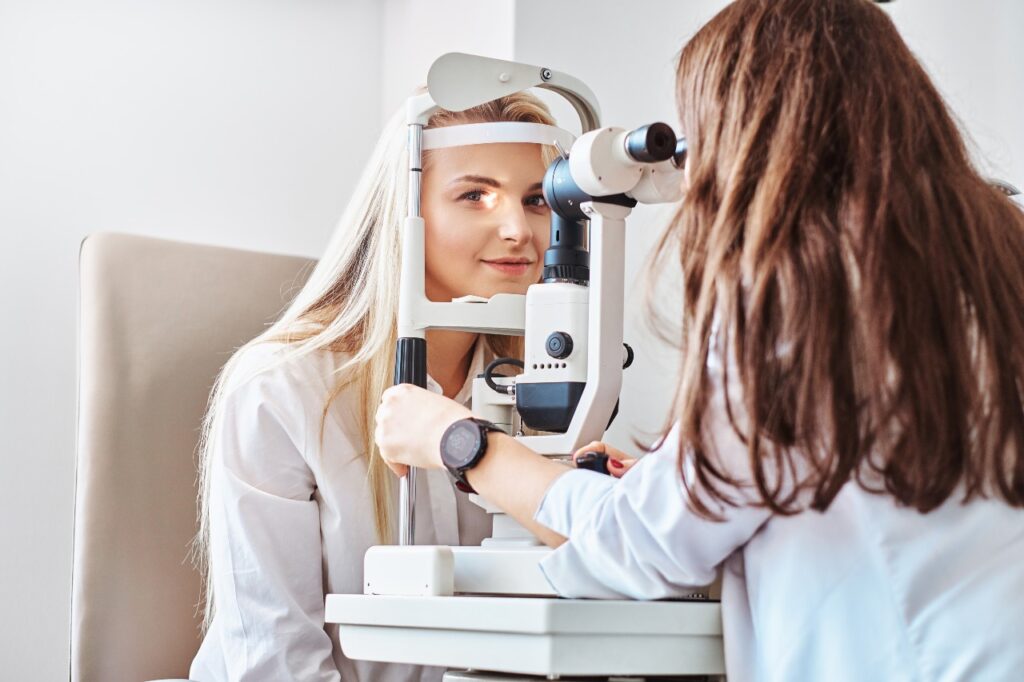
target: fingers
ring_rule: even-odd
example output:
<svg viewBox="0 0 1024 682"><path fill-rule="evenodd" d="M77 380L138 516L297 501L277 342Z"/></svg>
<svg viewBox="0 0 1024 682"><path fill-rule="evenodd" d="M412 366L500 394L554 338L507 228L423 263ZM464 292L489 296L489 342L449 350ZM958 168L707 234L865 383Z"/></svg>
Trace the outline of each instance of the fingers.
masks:
<svg viewBox="0 0 1024 682"><path fill-rule="evenodd" d="M638 460L627 456L621 451L600 441L594 441L576 451L573 455L573 462L576 464L582 455L595 452L607 455L607 472L612 476L616 478L620 478L631 468L635 465Z"/></svg>
<svg viewBox="0 0 1024 682"><path fill-rule="evenodd" d="M375 431L374 438L379 450L379 454L389 468L399 477L404 477L408 472L409 468L407 465L391 461L388 457L388 448L384 436L383 430L379 418Z"/></svg>
<svg viewBox="0 0 1024 682"><path fill-rule="evenodd" d="M609 457L608 468L609 474L615 478L620 478L637 463L638 459L625 457L622 459L616 459L612 457Z"/></svg>
<svg viewBox="0 0 1024 682"><path fill-rule="evenodd" d="M381 402L380 406L391 406L409 397L415 397L416 391L425 391L425 389L409 384L396 384L384 390L381 397Z"/></svg>
<svg viewBox="0 0 1024 682"><path fill-rule="evenodd" d="M443 466L440 455L440 442L446 427L455 421L471 414L465 407L445 397L412 385L403 384L390 387L384 391L375 415L374 438L382 456L396 474L404 475L408 467L427 468L439 468Z"/></svg>
<svg viewBox="0 0 1024 682"><path fill-rule="evenodd" d="M576 451L573 455L573 459L574 463L583 453L590 452L606 453L606 449L607 447L605 443L598 441L592 441L592 442Z"/></svg>
<svg viewBox="0 0 1024 682"><path fill-rule="evenodd" d="M628 461L635 462L635 458L630 458L622 451L601 441L592 441L592 442L576 451L573 455L574 462L583 454L589 452L595 452L608 455L609 459L613 459L622 462Z"/></svg>
<svg viewBox="0 0 1024 682"><path fill-rule="evenodd" d="M401 404L404 398L408 397L417 387L406 384L399 384L388 388L383 392L380 404L377 407L375 414L375 430L374 437L377 444L385 458L391 444L388 439L389 431L388 425L401 420Z"/></svg>

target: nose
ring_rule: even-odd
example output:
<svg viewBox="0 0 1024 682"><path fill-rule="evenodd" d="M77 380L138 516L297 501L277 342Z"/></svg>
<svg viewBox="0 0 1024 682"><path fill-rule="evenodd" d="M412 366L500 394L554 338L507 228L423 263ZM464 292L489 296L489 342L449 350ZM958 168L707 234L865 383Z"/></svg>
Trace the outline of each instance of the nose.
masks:
<svg viewBox="0 0 1024 682"><path fill-rule="evenodd" d="M498 230L499 237L504 241L519 247L524 246L532 240L533 233L523 206L517 204L510 207L500 215Z"/></svg>

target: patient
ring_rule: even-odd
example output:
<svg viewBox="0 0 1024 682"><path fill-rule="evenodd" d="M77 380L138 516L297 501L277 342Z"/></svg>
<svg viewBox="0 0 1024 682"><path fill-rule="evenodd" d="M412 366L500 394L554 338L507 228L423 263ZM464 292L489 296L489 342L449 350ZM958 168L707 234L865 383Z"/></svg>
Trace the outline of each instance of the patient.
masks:
<svg viewBox="0 0 1024 682"><path fill-rule="evenodd" d="M441 679L442 669L351 661L341 653L336 627L323 623L326 593L362 593L362 557L369 546L395 542L397 495L392 478L373 442L373 414L393 376L401 253L400 232L407 209L406 127L403 108L389 123L324 254L310 278L278 322L238 350L222 370L210 399L201 448L201 528L195 548L206 579L205 638L189 672L192 680L359 680L371 682ZM443 301L470 294L522 293L541 276L543 251L548 247L549 212L539 187L551 149L537 144L499 143L424 151L422 210L426 227L426 286L429 299ZM428 388L464 404L470 400L472 379L491 355L521 355L521 339L456 332L428 332ZM417 542L429 544L477 544L491 532L488 516L455 490L445 473L431 470L420 477L416 498ZM427 128L492 121L554 123L548 109L534 97L520 93L457 114L443 111L430 118Z"/></svg>

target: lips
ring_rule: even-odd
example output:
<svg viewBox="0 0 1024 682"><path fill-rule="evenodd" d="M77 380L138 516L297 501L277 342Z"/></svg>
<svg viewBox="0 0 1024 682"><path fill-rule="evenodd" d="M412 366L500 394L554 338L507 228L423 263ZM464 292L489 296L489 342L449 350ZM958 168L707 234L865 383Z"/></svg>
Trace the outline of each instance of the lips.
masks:
<svg viewBox="0 0 1024 682"><path fill-rule="evenodd" d="M530 268L533 262L528 259L522 258L500 258L502 259L484 260L485 264L504 274L509 275L517 276L525 274Z"/></svg>

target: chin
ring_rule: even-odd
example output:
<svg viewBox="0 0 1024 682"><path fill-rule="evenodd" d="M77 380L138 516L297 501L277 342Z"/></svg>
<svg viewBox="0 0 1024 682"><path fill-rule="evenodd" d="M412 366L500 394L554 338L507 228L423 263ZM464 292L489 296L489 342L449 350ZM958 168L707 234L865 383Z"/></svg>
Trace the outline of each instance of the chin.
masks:
<svg viewBox="0 0 1024 682"><path fill-rule="evenodd" d="M479 293L474 294L487 299L498 294L526 294L528 287L535 282L504 282L495 284L491 286L479 288Z"/></svg>

